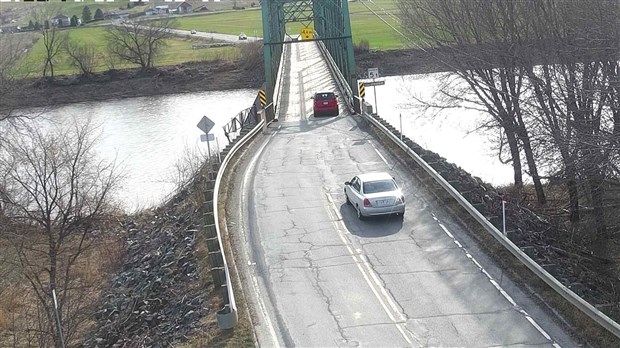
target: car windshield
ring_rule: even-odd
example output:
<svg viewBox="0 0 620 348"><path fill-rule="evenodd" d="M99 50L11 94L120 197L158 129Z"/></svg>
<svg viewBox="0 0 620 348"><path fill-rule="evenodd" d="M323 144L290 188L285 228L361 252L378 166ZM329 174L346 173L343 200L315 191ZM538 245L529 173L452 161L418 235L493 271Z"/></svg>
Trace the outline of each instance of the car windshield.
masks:
<svg viewBox="0 0 620 348"><path fill-rule="evenodd" d="M336 96L332 93L317 93L315 97L315 99L319 100L330 99L334 99L335 97Z"/></svg>
<svg viewBox="0 0 620 348"><path fill-rule="evenodd" d="M391 180L380 180L378 181L371 181L363 183L363 192L367 194L371 194L373 193L393 191L397 189L395 183Z"/></svg>

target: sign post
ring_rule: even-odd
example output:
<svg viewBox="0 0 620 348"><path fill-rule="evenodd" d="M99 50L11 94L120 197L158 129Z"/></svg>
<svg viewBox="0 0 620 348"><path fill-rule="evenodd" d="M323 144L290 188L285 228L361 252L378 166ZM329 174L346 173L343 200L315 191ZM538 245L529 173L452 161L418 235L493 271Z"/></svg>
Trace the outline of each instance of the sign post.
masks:
<svg viewBox="0 0 620 348"><path fill-rule="evenodd" d="M378 68L369 68L368 71L368 78L373 80L372 83L375 102L375 107L374 114L378 116L378 110L377 99L376 90L375 79L380 77L379 76L379 72Z"/></svg>
<svg viewBox="0 0 620 348"><path fill-rule="evenodd" d="M208 150L208 157L210 163L211 161L211 153L210 146L209 142L213 140L215 138L213 134L209 134L210 130L212 129L215 124L212 120L205 116L202 118L197 125L198 128L204 132L205 132L204 137L201 134L201 141L205 141L207 142Z"/></svg>

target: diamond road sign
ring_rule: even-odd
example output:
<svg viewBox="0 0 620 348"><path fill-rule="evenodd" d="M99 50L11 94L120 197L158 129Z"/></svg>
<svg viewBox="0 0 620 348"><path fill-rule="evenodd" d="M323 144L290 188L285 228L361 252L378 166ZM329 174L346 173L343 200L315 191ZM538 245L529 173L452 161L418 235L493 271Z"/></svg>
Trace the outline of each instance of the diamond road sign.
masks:
<svg viewBox="0 0 620 348"><path fill-rule="evenodd" d="M205 116L203 116L203 117L197 125L197 127L203 131L204 132L208 134L215 124L214 122L207 117Z"/></svg>

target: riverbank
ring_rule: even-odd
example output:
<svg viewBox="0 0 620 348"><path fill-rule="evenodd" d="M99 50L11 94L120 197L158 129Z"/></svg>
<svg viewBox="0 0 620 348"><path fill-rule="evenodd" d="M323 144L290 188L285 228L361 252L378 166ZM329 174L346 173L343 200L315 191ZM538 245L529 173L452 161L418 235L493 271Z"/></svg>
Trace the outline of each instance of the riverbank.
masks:
<svg viewBox="0 0 620 348"><path fill-rule="evenodd" d="M265 79L262 65L253 69L244 68L242 63L238 61L217 60L211 61L186 63L179 65L160 67L146 71L136 69L112 70L95 74L90 77L76 76L63 76L50 80L36 78L17 81L12 93L0 100L0 109L10 110L18 108L40 107L92 101L206 91L245 89L259 89ZM356 54L356 64L359 77L372 67L379 67L382 76L410 74L436 71L438 67L430 55L414 50L368 52Z"/></svg>

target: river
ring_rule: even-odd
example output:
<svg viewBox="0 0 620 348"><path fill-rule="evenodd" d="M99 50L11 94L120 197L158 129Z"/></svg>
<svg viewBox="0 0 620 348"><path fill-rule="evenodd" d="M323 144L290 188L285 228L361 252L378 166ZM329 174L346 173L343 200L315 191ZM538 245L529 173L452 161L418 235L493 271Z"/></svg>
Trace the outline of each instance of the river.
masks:
<svg viewBox="0 0 620 348"><path fill-rule="evenodd" d="M202 132L195 126L204 115L216 122L213 131L218 141L211 143L212 150L226 146L227 142L221 127L243 109L250 106L256 95L256 90L234 90L232 91L208 92L134 98L73 104L56 107L48 111L49 118L57 122L67 122L88 115L94 124L99 125L101 135L97 147L98 154L108 160L116 160L125 176L118 198L126 210L131 211L156 205L171 194L177 185L176 163L188 153L195 155L197 149L206 155L207 144L198 140ZM492 184L499 185L510 183L512 175L510 166L501 164L492 150L487 136L472 131L484 117L481 113L464 109L450 109L438 114L423 110L415 105L414 98L427 99L432 98L432 91L436 90L438 81L436 75L385 77L385 85L376 87L379 114L399 129L401 114L403 133L424 147L437 153L471 173ZM367 87L366 100L374 105L374 87Z"/></svg>
<svg viewBox="0 0 620 348"><path fill-rule="evenodd" d="M171 194L177 186L177 163L179 159L191 156L207 156L207 142L200 142L200 136L203 132L196 127L202 117L206 116L216 123L211 132L217 137L210 145L212 152L227 145L222 127L241 110L251 105L256 97L256 90L234 90L230 91L207 92L133 98L63 105L46 111L47 119L57 122L66 123L90 117L93 124L97 126L100 134L96 149L99 155L103 158L117 163L124 176L123 184L117 198L126 210L131 211L156 205Z"/></svg>
<svg viewBox="0 0 620 348"><path fill-rule="evenodd" d="M425 75L412 75L380 78L385 81L385 85L373 87L366 87L366 101L375 105L375 90L378 114L399 130L402 121L402 133L426 149L433 151L472 174L496 186L512 184L513 172L511 165L501 163L498 158L497 151L493 149L496 145L500 133L487 131L476 131L479 125L489 119L487 115L464 104L448 108L424 108L425 104L432 103L437 104L435 92L439 90L441 85L448 84L452 90L458 81L443 79L441 74L429 74Z"/></svg>

